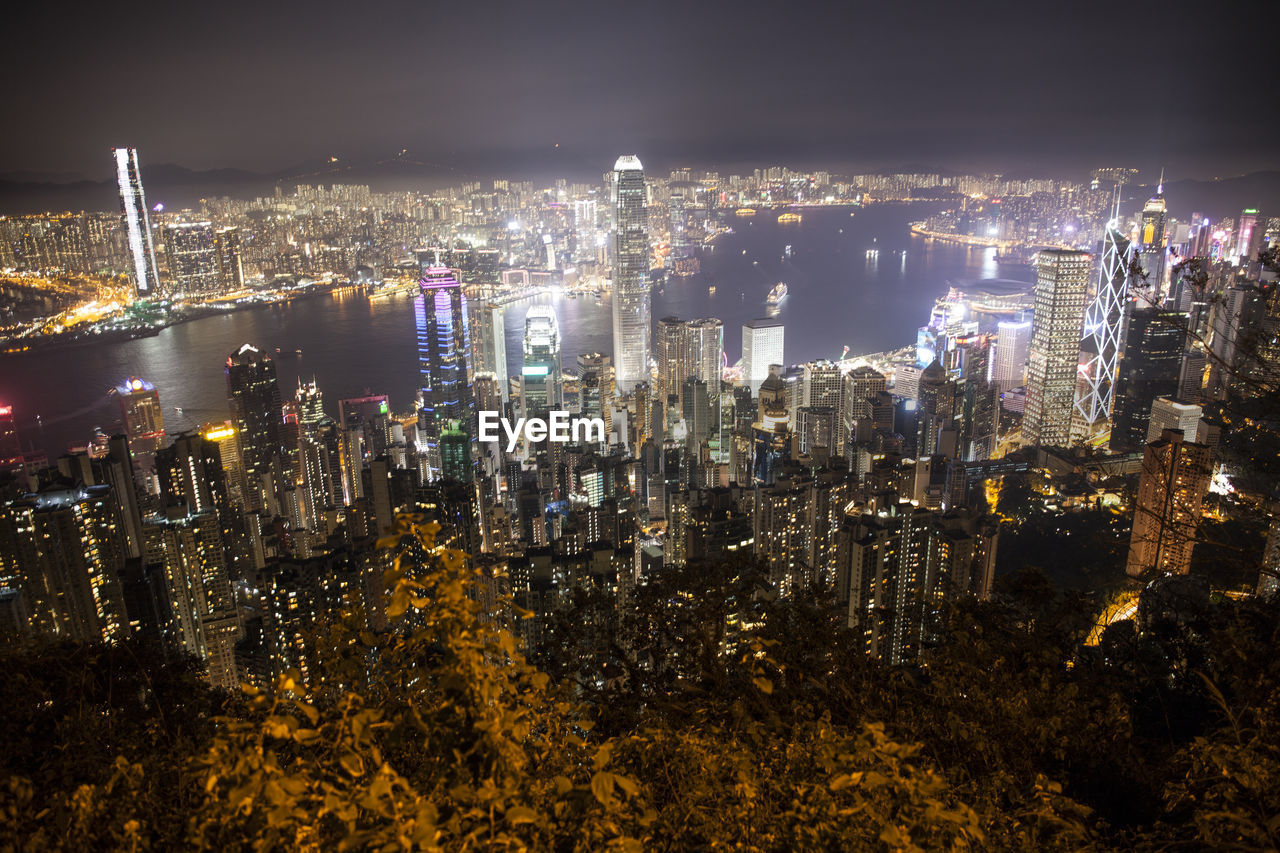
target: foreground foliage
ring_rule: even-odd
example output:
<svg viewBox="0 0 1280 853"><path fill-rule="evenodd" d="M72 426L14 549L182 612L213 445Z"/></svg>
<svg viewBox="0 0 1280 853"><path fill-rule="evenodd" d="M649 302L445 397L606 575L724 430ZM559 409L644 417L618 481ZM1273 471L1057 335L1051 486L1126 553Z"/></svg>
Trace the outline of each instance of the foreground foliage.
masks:
<svg viewBox="0 0 1280 853"><path fill-rule="evenodd" d="M601 595L578 595L562 626L548 626L558 653L531 663L518 648L506 620L480 611L462 555L434 545L435 528L406 521L389 585L391 632L370 634L353 618L326 626L324 664L307 685L295 672L270 689L227 698L205 690L190 663L162 661L134 647L9 649L0 691L5 780L0 786L0 849L547 850L735 849L754 850L1056 850L1195 847L1264 851L1280 844L1280 744L1277 740L1279 611L1274 606L1225 602L1144 610L1143 632L1124 622L1107 631L1100 646L1081 648L1091 612L1078 598L1061 599L1035 572L1012 577L993 604L967 604L951 614L948 639L923 668L886 669L868 662L816 591L779 598L762 594L753 566L705 566L671 571L634 590L624 617Z"/></svg>

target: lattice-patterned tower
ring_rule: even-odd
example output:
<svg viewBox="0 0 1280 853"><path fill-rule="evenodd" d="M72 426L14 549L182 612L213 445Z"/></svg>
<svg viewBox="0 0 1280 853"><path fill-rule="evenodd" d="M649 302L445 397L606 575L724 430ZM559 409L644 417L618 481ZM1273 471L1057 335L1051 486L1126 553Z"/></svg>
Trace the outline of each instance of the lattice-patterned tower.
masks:
<svg viewBox="0 0 1280 853"><path fill-rule="evenodd" d="M1075 404L1078 417L1090 427L1112 416L1114 387L1124 326L1124 309L1129 293L1130 270L1133 264L1133 247L1120 231L1118 215L1108 223L1105 233L1096 293L1086 312L1081 345L1080 378Z"/></svg>

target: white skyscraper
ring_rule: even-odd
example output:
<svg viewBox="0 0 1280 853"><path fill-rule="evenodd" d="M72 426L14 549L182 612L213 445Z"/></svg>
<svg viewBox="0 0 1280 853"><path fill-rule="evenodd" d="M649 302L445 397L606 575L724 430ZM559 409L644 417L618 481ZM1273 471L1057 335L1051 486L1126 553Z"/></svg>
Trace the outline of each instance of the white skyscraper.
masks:
<svg viewBox="0 0 1280 853"><path fill-rule="evenodd" d="M614 218L612 269L613 283L612 307L613 316L614 359L617 385L620 391L628 391L638 382L648 380L650 343L649 245L645 179L641 161L635 155L623 155L615 163L611 190Z"/></svg>
<svg viewBox="0 0 1280 853"><path fill-rule="evenodd" d="M1001 392L1023 386L1026 378L1026 366L1028 358L1032 324L1028 322L1001 321L998 325L996 348L992 378Z"/></svg>
<svg viewBox="0 0 1280 853"><path fill-rule="evenodd" d="M1115 382L1123 328L1123 311L1128 298L1130 268L1133 261L1133 252L1130 242L1118 230L1118 220L1113 218L1106 229L1096 292L1086 314L1081 345L1081 384L1075 407L1084 424L1091 426L1111 417Z"/></svg>
<svg viewBox="0 0 1280 853"><path fill-rule="evenodd" d="M121 207L135 278L136 291L139 298L155 298L160 292L153 241L145 195L141 181L136 148L117 148L112 150L116 161L118 186L121 200Z"/></svg>
<svg viewBox="0 0 1280 853"><path fill-rule="evenodd" d="M1042 250L1038 255L1032 336L1030 345L1026 407L1022 429L1023 445L1067 446L1071 438L1071 427L1091 261L1089 253L1069 250Z"/></svg>
<svg viewBox="0 0 1280 853"><path fill-rule="evenodd" d="M769 375L769 365L784 365L784 328L782 322L775 319L762 318L749 321L743 325L742 336L742 376L749 386L753 395L757 393L761 384Z"/></svg>

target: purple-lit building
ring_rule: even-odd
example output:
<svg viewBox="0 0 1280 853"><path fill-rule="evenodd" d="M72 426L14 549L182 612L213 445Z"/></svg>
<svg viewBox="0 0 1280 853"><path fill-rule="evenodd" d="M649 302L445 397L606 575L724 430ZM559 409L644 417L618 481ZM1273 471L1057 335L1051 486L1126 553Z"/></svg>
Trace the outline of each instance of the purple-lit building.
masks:
<svg viewBox="0 0 1280 853"><path fill-rule="evenodd" d="M467 379L466 356L469 350L466 297L454 273L446 267L424 266L419 284L420 292L415 301L419 364L418 442L427 459L429 479L438 479L441 473L439 438L452 421L474 436L471 418L473 407Z"/></svg>

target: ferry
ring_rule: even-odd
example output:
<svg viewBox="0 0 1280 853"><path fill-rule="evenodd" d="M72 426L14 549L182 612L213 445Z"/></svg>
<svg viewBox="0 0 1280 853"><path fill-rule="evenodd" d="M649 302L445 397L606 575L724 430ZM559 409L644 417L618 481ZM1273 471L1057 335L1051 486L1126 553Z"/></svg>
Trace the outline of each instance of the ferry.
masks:
<svg viewBox="0 0 1280 853"><path fill-rule="evenodd" d="M735 215L739 217L751 217L756 215L756 210L752 208L740 208L735 211Z"/></svg>
<svg viewBox="0 0 1280 853"><path fill-rule="evenodd" d="M708 289L708 295L714 295L716 291L716 287L714 285L710 285Z"/></svg>
<svg viewBox="0 0 1280 853"><path fill-rule="evenodd" d="M767 298L768 305L778 305L782 299L786 297L788 293L788 286L783 282L779 282L770 292Z"/></svg>
<svg viewBox="0 0 1280 853"><path fill-rule="evenodd" d="M793 224L802 222L802 218L801 214L792 212L787 212L777 216L777 222L781 224Z"/></svg>

